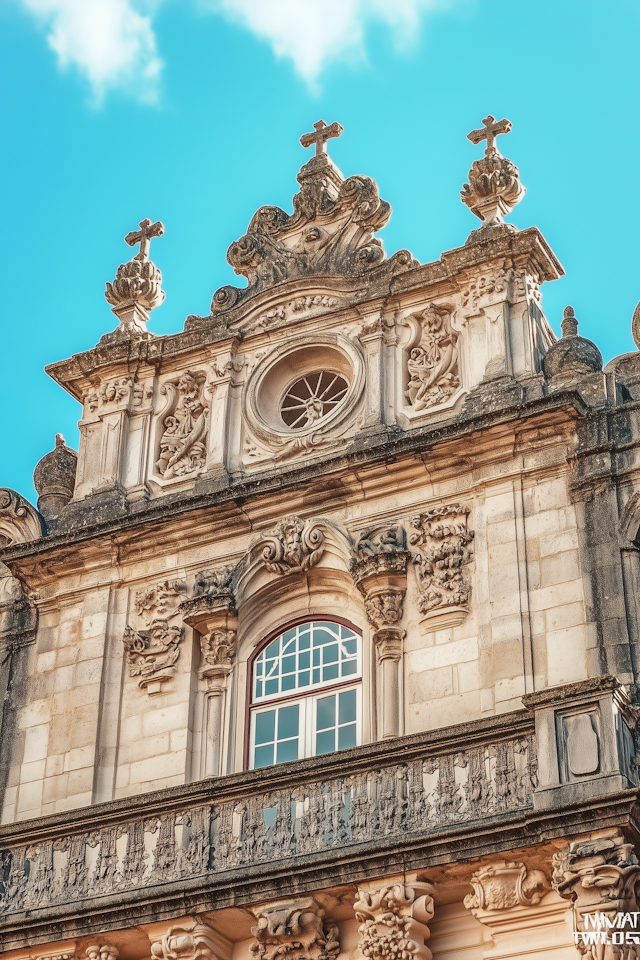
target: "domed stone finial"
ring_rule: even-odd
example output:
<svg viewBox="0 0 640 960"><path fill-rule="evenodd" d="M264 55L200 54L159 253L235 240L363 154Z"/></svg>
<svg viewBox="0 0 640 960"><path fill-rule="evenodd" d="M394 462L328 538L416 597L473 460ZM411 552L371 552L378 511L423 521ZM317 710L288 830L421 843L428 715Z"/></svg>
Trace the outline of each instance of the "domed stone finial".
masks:
<svg viewBox="0 0 640 960"><path fill-rule="evenodd" d="M573 306L566 306L563 312L563 319L561 323L562 337L551 346L543 360L543 371L547 379L572 379L588 374L601 371L603 367L603 360L601 352L592 341L578 335L578 324Z"/></svg>
<svg viewBox="0 0 640 960"><path fill-rule="evenodd" d="M468 175L469 182L464 184L461 194L461 199L479 219L483 220L483 226L469 235L467 243L474 242L482 238L489 232L516 232L516 227L510 224L503 224L503 218L525 195L526 189L520 181L518 168L508 159L502 156L496 146L496 136L511 132L512 124L507 118L497 122L491 114L482 120L483 127L469 132L468 139L476 145L486 139L487 144L484 158L474 161Z"/></svg>
<svg viewBox="0 0 640 960"><path fill-rule="evenodd" d="M75 451L67 446L62 434L56 434L54 450L45 455L38 463L34 471L33 480L38 496L37 507L41 514L48 520L56 517L72 498L74 492L77 464L77 455Z"/></svg>
<svg viewBox="0 0 640 960"><path fill-rule="evenodd" d="M562 338L578 336L578 322L575 316L574 308L570 306L565 306L563 313L563 319L561 323Z"/></svg>
<svg viewBox="0 0 640 960"><path fill-rule="evenodd" d="M114 331L101 338L101 342L108 342L114 339L129 338L149 338L153 336L146 329L150 311L164 302L165 292L161 289L162 281L162 272L149 258L150 244L152 238L162 236L165 228L160 221L154 223L148 218L139 223L140 230L128 233L125 237L125 242L131 246L140 245L139 252L128 262L119 266L113 283L106 282L105 298L112 306L112 311L120 321L120 326Z"/></svg>

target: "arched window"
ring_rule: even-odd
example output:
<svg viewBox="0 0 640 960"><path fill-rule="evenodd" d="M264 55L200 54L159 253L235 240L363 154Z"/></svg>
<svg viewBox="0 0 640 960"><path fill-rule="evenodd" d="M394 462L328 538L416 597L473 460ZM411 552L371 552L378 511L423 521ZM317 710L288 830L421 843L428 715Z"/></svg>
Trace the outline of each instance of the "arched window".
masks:
<svg viewBox="0 0 640 960"><path fill-rule="evenodd" d="M351 627L338 622L313 620L291 627L270 641L253 661L251 691L249 769L254 769L292 760L329 753L361 744L361 703L362 669L361 636Z"/></svg>

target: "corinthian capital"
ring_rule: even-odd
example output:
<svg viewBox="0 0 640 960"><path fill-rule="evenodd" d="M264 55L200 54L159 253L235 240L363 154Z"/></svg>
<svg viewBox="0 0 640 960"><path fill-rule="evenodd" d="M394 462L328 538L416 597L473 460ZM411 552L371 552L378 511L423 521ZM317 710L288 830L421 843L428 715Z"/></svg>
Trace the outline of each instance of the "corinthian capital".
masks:
<svg viewBox="0 0 640 960"><path fill-rule="evenodd" d="M251 931L255 939L249 948L257 960L279 960L283 955L289 960L335 960L340 950L337 934L337 927L323 924L324 910L312 897L299 900L271 903L252 909L257 922Z"/></svg>

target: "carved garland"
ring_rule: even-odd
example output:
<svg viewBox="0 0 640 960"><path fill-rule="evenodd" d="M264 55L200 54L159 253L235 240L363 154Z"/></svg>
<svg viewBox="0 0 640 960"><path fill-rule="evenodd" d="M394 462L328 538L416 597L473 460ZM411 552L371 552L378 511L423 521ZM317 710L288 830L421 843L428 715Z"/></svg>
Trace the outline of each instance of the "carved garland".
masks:
<svg viewBox="0 0 640 960"><path fill-rule="evenodd" d="M426 883L415 883L411 886L398 883L374 887L364 886L358 889L358 899L354 906L356 917L359 921L360 949L363 955L371 960L396 960L410 957L414 960L431 960L432 954L425 944L430 935L428 925L434 914L433 897L433 887Z"/></svg>
<svg viewBox="0 0 640 960"><path fill-rule="evenodd" d="M473 559L473 544L474 532L467 526L470 507L458 504L451 504L436 508L413 519L410 524L416 531L409 536L410 544L419 549L412 556L417 572L419 591L418 605L421 612L429 616L454 608L462 612L467 612L471 593L471 583L462 570Z"/></svg>

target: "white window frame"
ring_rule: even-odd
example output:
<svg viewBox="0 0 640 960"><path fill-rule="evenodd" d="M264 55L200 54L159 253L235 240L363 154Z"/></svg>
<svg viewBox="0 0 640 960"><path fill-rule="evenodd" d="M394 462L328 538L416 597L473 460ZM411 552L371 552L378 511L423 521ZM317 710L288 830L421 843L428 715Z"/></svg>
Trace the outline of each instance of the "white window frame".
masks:
<svg viewBox="0 0 640 960"><path fill-rule="evenodd" d="M318 756L327 756L341 748L326 754L315 754L317 728L317 702L329 696L336 696L353 689L356 693L356 746L362 743L363 682L362 659L363 638L358 630L345 624L319 617L294 625L301 628L308 623L331 623L338 627L344 627L352 632L357 640L357 672L353 677L323 681L290 693L279 693L255 697L256 681L256 666L258 658L269 645L265 645L252 663L250 680L251 690L248 769L266 769L283 761L277 761L277 740L272 741L274 745L274 762L264 767L255 768L255 733L257 716L287 706L299 705L298 746L298 760ZM336 724L334 728L337 740L339 726L339 717L336 710ZM292 627L286 627L277 635L281 637ZM273 637L270 643L278 637Z"/></svg>

